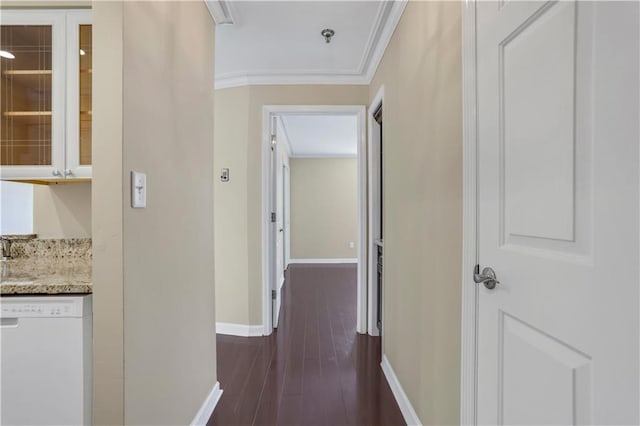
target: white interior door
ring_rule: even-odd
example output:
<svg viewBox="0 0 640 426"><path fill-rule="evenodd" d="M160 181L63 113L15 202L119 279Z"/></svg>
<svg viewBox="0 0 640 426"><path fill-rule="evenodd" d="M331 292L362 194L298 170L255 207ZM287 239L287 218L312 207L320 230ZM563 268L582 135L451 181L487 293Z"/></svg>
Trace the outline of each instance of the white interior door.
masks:
<svg viewBox="0 0 640 426"><path fill-rule="evenodd" d="M275 284L276 294L274 309L274 327L277 327L281 304L281 292L284 281L284 215L283 202L284 172L281 159L281 154L278 152L276 184L276 241L276 280Z"/></svg>
<svg viewBox="0 0 640 426"><path fill-rule="evenodd" d="M477 2L478 142L478 249L480 266L494 268L499 284L491 291L480 283L478 337L478 423L506 425L529 424L639 424L639 172L639 4L635 2Z"/></svg>
<svg viewBox="0 0 640 426"><path fill-rule="evenodd" d="M280 118L275 118L276 123L273 126L273 134L276 135L276 144L272 145L272 157L271 161L272 167L271 179L272 197L271 196L272 207L271 211L276 214L274 220L272 220L272 235L273 241L271 262L272 278L271 282L272 288L272 320L273 328L277 328L281 304L281 289L284 276L283 263L283 204L282 200L283 196L283 183L282 161L279 143L277 140L277 122Z"/></svg>

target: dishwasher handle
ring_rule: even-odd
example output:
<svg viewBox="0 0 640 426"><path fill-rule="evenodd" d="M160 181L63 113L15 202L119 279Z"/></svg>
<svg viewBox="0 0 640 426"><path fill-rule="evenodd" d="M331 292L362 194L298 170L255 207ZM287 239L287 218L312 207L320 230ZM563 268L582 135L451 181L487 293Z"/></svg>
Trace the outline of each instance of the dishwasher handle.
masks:
<svg viewBox="0 0 640 426"><path fill-rule="evenodd" d="M0 328L17 328L18 326L19 319L17 318L0 318Z"/></svg>

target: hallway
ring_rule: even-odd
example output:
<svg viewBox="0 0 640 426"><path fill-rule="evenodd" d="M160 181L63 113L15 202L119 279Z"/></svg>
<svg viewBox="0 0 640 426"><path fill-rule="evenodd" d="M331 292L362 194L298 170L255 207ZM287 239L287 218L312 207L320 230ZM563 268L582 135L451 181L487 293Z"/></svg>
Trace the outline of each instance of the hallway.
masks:
<svg viewBox="0 0 640 426"><path fill-rule="evenodd" d="M271 336L247 338L217 335L219 381L224 392L208 425L226 426L255 425L328 425L374 425L397 426L405 423L380 367L380 338L356 334L356 265L290 265L283 291L283 303L278 329Z"/></svg>

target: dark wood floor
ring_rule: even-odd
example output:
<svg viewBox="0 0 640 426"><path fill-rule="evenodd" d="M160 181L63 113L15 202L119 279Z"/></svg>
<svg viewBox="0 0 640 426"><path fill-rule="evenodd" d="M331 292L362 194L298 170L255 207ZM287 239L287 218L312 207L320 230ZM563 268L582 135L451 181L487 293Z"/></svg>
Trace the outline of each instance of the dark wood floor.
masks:
<svg viewBox="0 0 640 426"><path fill-rule="evenodd" d="M218 335L218 379L224 392L208 425L232 426L245 425L324 425L328 426L351 425L406 425L380 367L380 339L356 334L356 267L349 265L291 265L287 273L280 319L277 331L268 337L246 338Z"/></svg>

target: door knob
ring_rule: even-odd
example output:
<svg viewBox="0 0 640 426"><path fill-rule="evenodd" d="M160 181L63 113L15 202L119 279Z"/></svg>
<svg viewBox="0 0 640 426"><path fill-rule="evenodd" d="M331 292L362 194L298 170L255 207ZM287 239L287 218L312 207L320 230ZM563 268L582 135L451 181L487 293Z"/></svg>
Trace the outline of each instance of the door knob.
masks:
<svg viewBox="0 0 640 426"><path fill-rule="evenodd" d="M64 172L65 177L72 176L73 173L72 172L70 169L65 169Z"/></svg>
<svg viewBox="0 0 640 426"><path fill-rule="evenodd" d="M493 290L499 282L496 278L497 278L494 270L489 267L485 267L482 271L482 273L479 273L479 265L476 265L474 272L474 283L483 283L486 288L490 290Z"/></svg>

